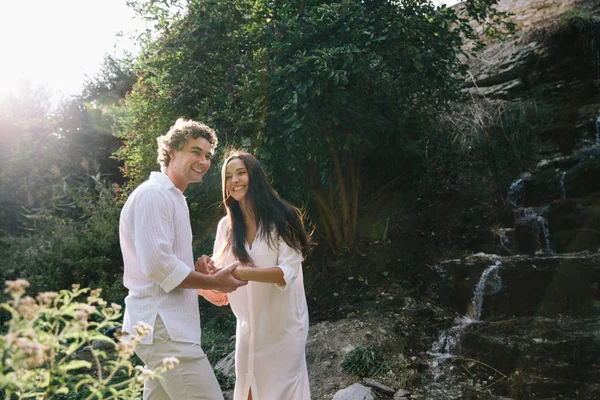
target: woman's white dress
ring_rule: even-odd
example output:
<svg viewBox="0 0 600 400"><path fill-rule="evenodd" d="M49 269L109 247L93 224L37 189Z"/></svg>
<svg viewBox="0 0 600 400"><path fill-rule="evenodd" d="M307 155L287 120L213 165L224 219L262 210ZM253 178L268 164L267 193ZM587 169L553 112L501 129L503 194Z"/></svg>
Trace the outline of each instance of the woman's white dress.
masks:
<svg viewBox="0 0 600 400"><path fill-rule="evenodd" d="M251 248L246 244L246 249L257 268L269 268L277 266L283 271L286 286L266 283L251 282L229 294L229 302L233 311L237 318L235 361L236 381L233 400L247 400L250 388L254 400L310 400L310 394L305 352L305 348L308 331L308 312L303 282L301 253L290 247L275 232L273 237L276 248L272 250L262 237L260 227ZM216 265L227 265L236 260L230 250L219 258L226 243L226 231L229 223L227 218L223 218L218 226L213 255Z"/></svg>

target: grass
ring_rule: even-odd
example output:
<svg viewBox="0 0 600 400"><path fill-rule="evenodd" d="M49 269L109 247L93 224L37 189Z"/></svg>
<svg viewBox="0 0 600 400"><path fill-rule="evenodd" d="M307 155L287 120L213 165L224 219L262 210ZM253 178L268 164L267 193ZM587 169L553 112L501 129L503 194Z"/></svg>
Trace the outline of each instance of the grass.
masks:
<svg viewBox="0 0 600 400"><path fill-rule="evenodd" d="M384 361L380 351L373 347L358 347L350 352L342 362L342 367L346 372L363 377L367 377L376 375L380 372L385 372L390 369L389 365Z"/></svg>

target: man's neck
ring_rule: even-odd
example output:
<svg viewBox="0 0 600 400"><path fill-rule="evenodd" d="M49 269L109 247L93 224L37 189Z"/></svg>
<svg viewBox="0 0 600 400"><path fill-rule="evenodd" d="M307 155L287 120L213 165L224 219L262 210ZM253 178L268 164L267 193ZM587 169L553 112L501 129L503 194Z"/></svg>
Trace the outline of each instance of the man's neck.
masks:
<svg viewBox="0 0 600 400"><path fill-rule="evenodd" d="M186 189L188 185L187 183L178 181L177 176L177 174L173 170L168 167L167 168L164 172L178 189L179 189L183 194Z"/></svg>

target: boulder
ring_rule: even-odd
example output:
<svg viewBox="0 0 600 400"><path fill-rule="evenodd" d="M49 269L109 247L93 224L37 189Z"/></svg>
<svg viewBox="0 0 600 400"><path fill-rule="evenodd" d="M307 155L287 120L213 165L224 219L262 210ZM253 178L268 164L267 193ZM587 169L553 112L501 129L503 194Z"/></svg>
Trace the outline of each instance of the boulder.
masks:
<svg viewBox="0 0 600 400"><path fill-rule="evenodd" d="M346 388L339 391L334 395L333 400L375 400L371 389L362 385L358 383L356 383Z"/></svg>

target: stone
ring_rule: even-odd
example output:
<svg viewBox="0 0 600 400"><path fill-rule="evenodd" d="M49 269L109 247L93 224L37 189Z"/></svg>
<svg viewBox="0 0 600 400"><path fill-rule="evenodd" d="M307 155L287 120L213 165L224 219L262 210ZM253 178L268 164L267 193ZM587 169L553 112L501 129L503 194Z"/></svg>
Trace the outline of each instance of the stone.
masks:
<svg viewBox="0 0 600 400"><path fill-rule="evenodd" d="M92 347L95 349L112 349L116 346L112 343L107 341L99 340L94 340L92 343Z"/></svg>
<svg viewBox="0 0 600 400"><path fill-rule="evenodd" d="M333 400L375 400L371 389L358 383L352 385L335 393Z"/></svg>
<svg viewBox="0 0 600 400"><path fill-rule="evenodd" d="M408 398L410 396L410 392L406 390L402 389L399 389L394 395L393 400L399 400Z"/></svg>
<svg viewBox="0 0 600 400"><path fill-rule="evenodd" d="M366 385L378 390L389 393L394 393L397 391L393 388L376 381L373 379L368 378L364 380L365 385Z"/></svg>
<svg viewBox="0 0 600 400"><path fill-rule="evenodd" d="M225 357L216 363L215 367L214 368L224 374L228 376L234 373L235 361L235 352L233 351Z"/></svg>

